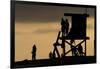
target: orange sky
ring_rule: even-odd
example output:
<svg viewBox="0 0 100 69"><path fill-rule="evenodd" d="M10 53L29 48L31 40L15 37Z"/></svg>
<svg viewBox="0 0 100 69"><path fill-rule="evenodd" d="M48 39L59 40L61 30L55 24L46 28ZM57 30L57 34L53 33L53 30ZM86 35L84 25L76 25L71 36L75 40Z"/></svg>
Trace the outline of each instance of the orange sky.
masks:
<svg viewBox="0 0 100 69"><path fill-rule="evenodd" d="M37 54L36 58L39 59L48 58L48 55L50 51L52 51L53 47L52 43L53 44L56 40L58 32L60 29L60 22L58 23L28 23L22 24L24 23L17 23L16 21L15 28L15 61L20 61L26 59L32 60L31 59L31 57L32 53L31 55L32 47L35 43L37 47ZM87 25L88 29L87 27L87 36L91 37L90 38L90 40L87 40L87 56L93 56L94 54L94 40L93 42L94 38L94 19L92 17L88 17L90 18L87 18L87 23L88 21ZM59 49L61 52L60 46ZM67 54L70 55L70 54L71 53ZM68 47L67 49L69 49Z"/></svg>

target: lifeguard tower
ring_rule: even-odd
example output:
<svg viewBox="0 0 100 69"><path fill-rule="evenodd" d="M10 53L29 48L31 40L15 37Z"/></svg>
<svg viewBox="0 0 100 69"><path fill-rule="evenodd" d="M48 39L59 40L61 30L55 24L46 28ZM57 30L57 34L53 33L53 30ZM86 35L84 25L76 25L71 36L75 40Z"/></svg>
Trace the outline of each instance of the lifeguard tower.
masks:
<svg viewBox="0 0 100 69"><path fill-rule="evenodd" d="M54 46L53 54L56 55L55 58L60 58L64 57L70 52L73 52L73 50L77 49L75 50L79 49L77 47L82 44L84 45L84 51L81 53L84 55L78 55L80 54L74 55L73 54L73 53L72 54L72 58L74 56L86 56L86 52L87 54L86 49L87 49L86 44L87 42L85 41L89 39L90 38L86 36L86 31L87 25L86 27L87 22L88 21L86 21L88 16L90 15L86 14L76 14L68 13L64 13L64 16L67 16L65 17L70 16L71 17L72 25L69 33L65 36L62 34L65 33L61 31L63 30L59 31L56 42L52 45ZM62 54L60 54L57 47L60 46L61 46L62 50ZM65 47L67 46L65 44L67 43L70 47L70 49L66 51ZM80 41L78 44L74 41ZM76 43L76 45L71 44L73 43ZM59 43L59 39L61 42L62 43Z"/></svg>

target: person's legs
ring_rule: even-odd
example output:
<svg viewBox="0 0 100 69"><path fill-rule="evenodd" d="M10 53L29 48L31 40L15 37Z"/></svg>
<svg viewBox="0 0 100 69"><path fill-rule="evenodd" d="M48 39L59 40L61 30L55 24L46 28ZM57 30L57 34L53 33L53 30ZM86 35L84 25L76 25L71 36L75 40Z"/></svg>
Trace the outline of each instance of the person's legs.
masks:
<svg viewBox="0 0 100 69"><path fill-rule="evenodd" d="M32 60L34 60L34 56L32 54Z"/></svg>
<svg viewBox="0 0 100 69"><path fill-rule="evenodd" d="M34 60L36 60L36 54L34 57Z"/></svg>
<svg viewBox="0 0 100 69"><path fill-rule="evenodd" d="M35 60L36 59L36 55L32 55L32 60Z"/></svg>

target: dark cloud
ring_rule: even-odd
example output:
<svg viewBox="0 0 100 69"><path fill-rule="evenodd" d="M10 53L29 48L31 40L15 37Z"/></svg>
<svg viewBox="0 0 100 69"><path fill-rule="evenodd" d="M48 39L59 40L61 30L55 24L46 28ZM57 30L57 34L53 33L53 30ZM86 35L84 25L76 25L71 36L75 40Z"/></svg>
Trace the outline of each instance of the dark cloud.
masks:
<svg viewBox="0 0 100 69"><path fill-rule="evenodd" d="M33 33L40 34L50 33L54 32L58 32L60 30L56 29L38 29L34 31L33 32Z"/></svg>
<svg viewBox="0 0 100 69"><path fill-rule="evenodd" d="M22 35L25 34L23 35L34 34L41 34L52 33L60 31L57 29L50 29L52 28L48 29L46 28L44 29L39 29L32 31L23 31L25 32L21 31L16 31L15 33L18 35Z"/></svg>
<svg viewBox="0 0 100 69"><path fill-rule="evenodd" d="M37 22L44 23L49 22L53 23L51 22L59 22L63 16L65 12L66 13L85 13L85 9L87 8L81 8L77 7L79 8L75 7L77 8L73 7L75 8L71 7L66 7L62 6L64 7L56 6L48 6L36 5L22 4L16 4L15 14L15 18L16 22L28 23L29 22L35 22L33 23ZM88 13L92 16L94 15L94 9L90 9L92 8L88 9Z"/></svg>

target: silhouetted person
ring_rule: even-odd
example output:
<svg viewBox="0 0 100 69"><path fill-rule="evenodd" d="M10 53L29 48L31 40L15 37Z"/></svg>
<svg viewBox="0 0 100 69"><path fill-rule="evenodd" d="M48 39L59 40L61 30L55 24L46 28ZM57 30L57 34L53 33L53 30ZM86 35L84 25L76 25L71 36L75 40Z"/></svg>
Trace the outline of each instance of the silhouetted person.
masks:
<svg viewBox="0 0 100 69"><path fill-rule="evenodd" d="M32 60L36 60L36 49L37 51L36 46L34 43L32 50Z"/></svg>
<svg viewBox="0 0 100 69"><path fill-rule="evenodd" d="M63 34L61 35L66 36L68 34L69 26L68 20L67 18L65 22L63 18L62 17L61 24L61 30Z"/></svg>
<svg viewBox="0 0 100 69"><path fill-rule="evenodd" d="M66 27L64 19L62 17L61 23L61 27L62 35L65 36L66 31Z"/></svg>
<svg viewBox="0 0 100 69"><path fill-rule="evenodd" d="M83 48L81 44L79 44L78 49L79 55L82 56L83 56Z"/></svg>
<svg viewBox="0 0 100 69"><path fill-rule="evenodd" d="M51 51L49 54L49 58L52 59L53 57L53 55Z"/></svg>
<svg viewBox="0 0 100 69"><path fill-rule="evenodd" d="M76 47L72 46L73 56L78 56L78 52Z"/></svg>
<svg viewBox="0 0 100 69"><path fill-rule="evenodd" d="M72 52L72 56L74 56L74 52L73 47L74 39L72 39L70 40Z"/></svg>
<svg viewBox="0 0 100 69"><path fill-rule="evenodd" d="M61 24L61 29L63 37L65 34L65 28L64 24L65 22L63 18L62 17Z"/></svg>
<svg viewBox="0 0 100 69"><path fill-rule="evenodd" d="M66 28L66 35L67 35L69 30L69 26L68 19L66 19L66 24L65 22Z"/></svg>

